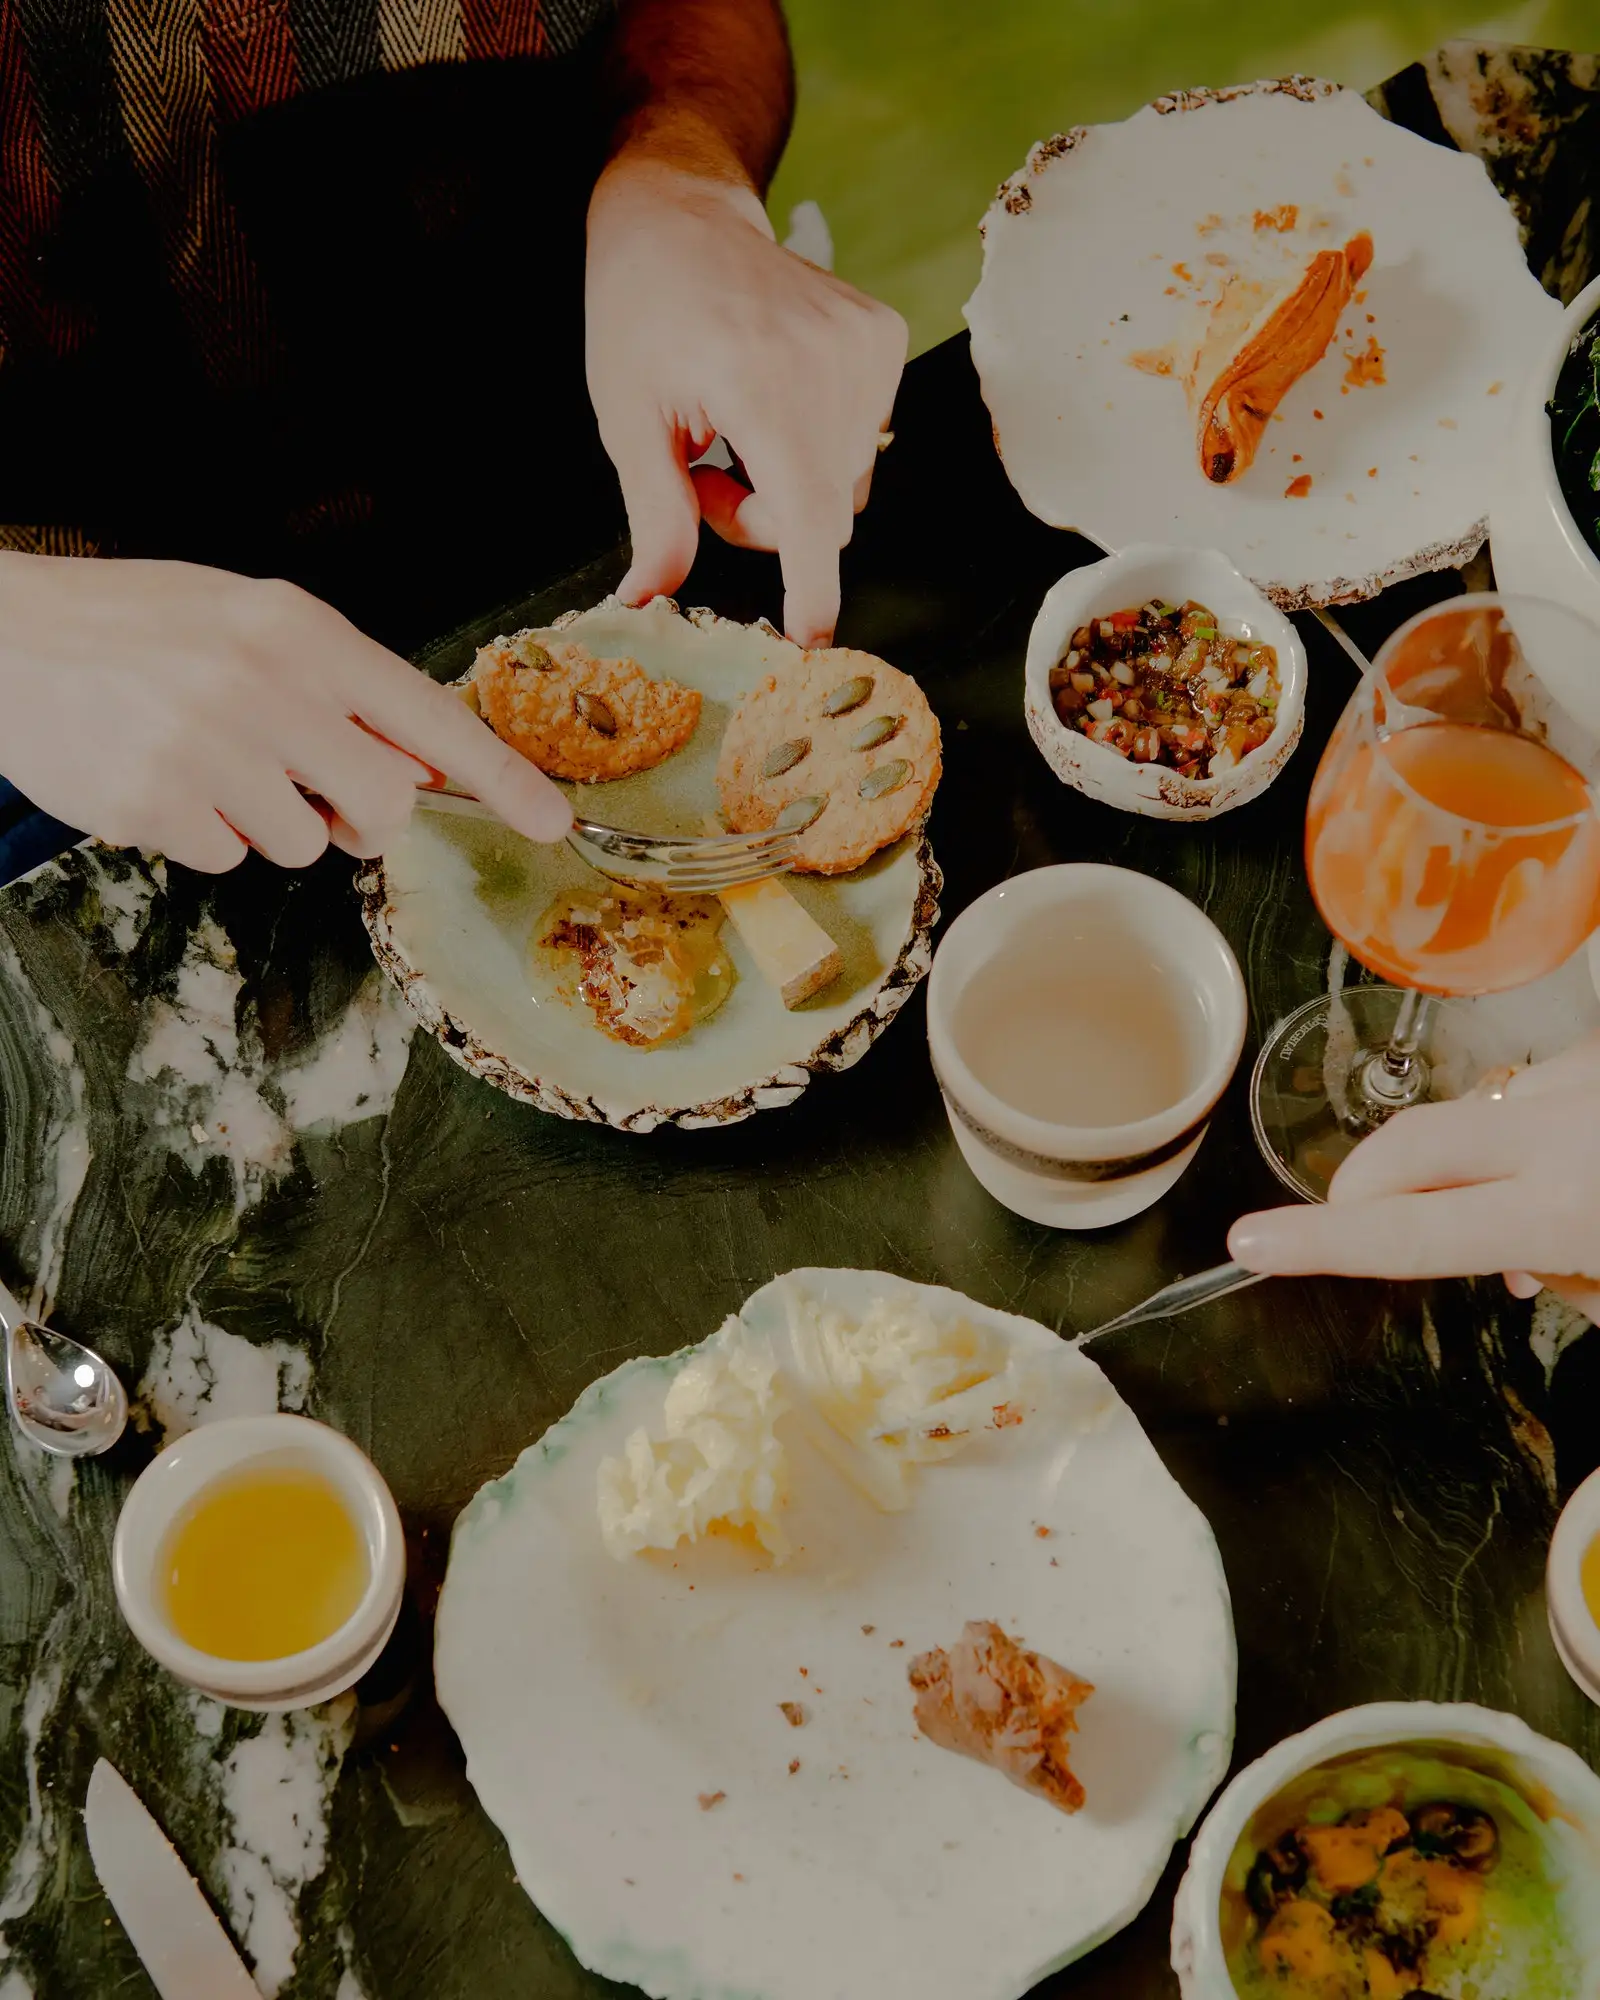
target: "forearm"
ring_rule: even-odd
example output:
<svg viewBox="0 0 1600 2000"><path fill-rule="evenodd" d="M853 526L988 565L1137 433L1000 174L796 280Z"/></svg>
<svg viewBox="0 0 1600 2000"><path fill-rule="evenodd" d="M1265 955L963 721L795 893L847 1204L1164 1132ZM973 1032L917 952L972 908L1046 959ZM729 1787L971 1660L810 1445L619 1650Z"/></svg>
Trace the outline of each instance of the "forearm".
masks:
<svg viewBox="0 0 1600 2000"><path fill-rule="evenodd" d="M608 59L608 83L615 111L610 157L649 160L712 180L739 183L764 196L787 139L794 101L793 68L779 0L620 0L617 25Z"/></svg>

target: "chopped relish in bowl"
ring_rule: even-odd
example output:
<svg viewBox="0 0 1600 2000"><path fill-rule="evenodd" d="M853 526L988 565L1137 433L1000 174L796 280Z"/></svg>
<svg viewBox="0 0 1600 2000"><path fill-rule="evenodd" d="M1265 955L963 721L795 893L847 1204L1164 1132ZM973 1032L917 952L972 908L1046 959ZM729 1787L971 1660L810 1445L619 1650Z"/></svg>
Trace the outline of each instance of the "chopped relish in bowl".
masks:
<svg viewBox="0 0 1600 2000"><path fill-rule="evenodd" d="M1218 777L1266 743L1274 730L1281 689L1275 647L1224 633L1216 613L1191 600L1179 607L1158 598L1139 606L1096 617L1076 630L1066 653L1050 671L1049 684L1055 711L1062 723L1135 762L1165 765L1190 778Z"/></svg>

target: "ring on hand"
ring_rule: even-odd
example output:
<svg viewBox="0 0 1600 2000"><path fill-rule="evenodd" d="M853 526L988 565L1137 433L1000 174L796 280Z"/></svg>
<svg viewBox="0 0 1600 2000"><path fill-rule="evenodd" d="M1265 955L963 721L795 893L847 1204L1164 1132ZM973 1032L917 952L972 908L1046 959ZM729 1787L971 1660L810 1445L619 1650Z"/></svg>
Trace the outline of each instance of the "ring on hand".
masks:
<svg viewBox="0 0 1600 2000"><path fill-rule="evenodd" d="M878 453L885 452L893 442L895 434L892 430L882 429L878 436L876 448Z"/></svg>

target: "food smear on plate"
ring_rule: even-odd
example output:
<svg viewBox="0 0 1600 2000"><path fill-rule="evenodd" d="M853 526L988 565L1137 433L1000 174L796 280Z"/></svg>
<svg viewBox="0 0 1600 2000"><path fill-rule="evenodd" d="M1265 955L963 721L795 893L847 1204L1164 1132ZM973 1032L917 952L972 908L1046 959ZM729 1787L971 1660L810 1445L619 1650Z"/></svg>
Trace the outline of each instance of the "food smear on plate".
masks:
<svg viewBox="0 0 1600 2000"><path fill-rule="evenodd" d="M1313 483L1312 475L1300 473L1291 479L1285 489L1285 498L1304 498L1310 493Z"/></svg>
<svg viewBox="0 0 1600 2000"><path fill-rule="evenodd" d="M1581 1584L1586 1605L1597 1626L1600 1626L1600 1534L1590 1542L1580 1565Z"/></svg>
<svg viewBox="0 0 1600 2000"><path fill-rule="evenodd" d="M795 665L770 673L745 696L726 727L715 776L727 827L740 834L766 831L784 810L803 800L823 802L798 842L796 872L848 873L900 838L925 817L942 771L939 721L915 681L873 655L829 647L806 652Z"/></svg>
<svg viewBox="0 0 1600 2000"><path fill-rule="evenodd" d="M1386 383L1385 352L1375 336L1369 335L1364 347L1359 350L1345 350L1345 357L1348 363L1343 380L1345 388L1358 388Z"/></svg>
<svg viewBox="0 0 1600 2000"><path fill-rule="evenodd" d="M936 1319L912 1288L879 1297L857 1318L824 1304L792 1282L783 1287L784 1325L757 1333L735 1316L683 1363L667 1388L659 1423L632 1431L621 1455L604 1460L598 1474L598 1515L606 1548L620 1561L646 1548L669 1550L712 1534L743 1534L779 1563L792 1552L783 1518L792 1479L781 1429L786 1423L882 1512L902 1511L913 1502L916 1468L951 1458L985 1431L1008 1430L1051 1398L1051 1371L1042 1357L1021 1353L1004 1335L963 1315Z"/></svg>
<svg viewBox="0 0 1600 2000"><path fill-rule="evenodd" d="M667 680L652 680L633 658L600 658L579 644L527 629L479 649L471 673L479 712L500 737L553 778L582 782L613 780L653 768L690 739L698 722L703 698L698 690Z"/></svg>
<svg viewBox="0 0 1600 2000"><path fill-rule="evenodd" d="M549 971L558 997L587 1006L598 1028L612 1039L639 1049L653 1049L680 1038L719 1009L735 984L736 973L719 936L724 910L715 898L664 894L608 884L561 896L545 912L534 929L534 957Z"/></svg>
<svg viewBox="0 0 1600 2000"><path fill-rule="evenodd" d="M1085 1803L1085 1790L1069 1764L1070 1739L1078 1727L1078 1710L1094 1692L1093 1686L1040 1653L1026 1649L992 1621L968 1621L958 1641L949 1648L935 1648L914 1658L907 1667L918 1728L936 1745L994 1767L1012 1783L1039 1796L1065 1813L1076 1813Z"/></svg>
<svg viewBox="0 0 1600 2000"><path fill-rule="evenodd" d="M1097 616L1076 629L1064 657L1050 670L1049 685L1056 714L1064 725L1134 762L1165 765L1192 779L1222 775L1267 741L1274 731L1281 686L1275 647L1223 631L1222 621L1208 608L1190 599L1180 606L1154 598L1144 604Z"/></svg>
<svg viewBox="0 0 1600 2000"><path fill-rule="evenodd" d="M370 1576L363 1535L335 1486L321 1474L301 1466L266 1464L221 1477L204 1488L170 1531L157 1563L167 1616L181 1641L214 1658L242 1661L275 1660L299 1653L333 1636L358 1609Z"/></svg>
<svg viewBox="0 0 1600 2000"><path fill-rule="evenodd" d="M1317 250L1297 276L1272 286L1237 274L1225 279L1188 379L1197 408L1196 441L1201 470L1215 484L1228 484L1242 476L1251 465L1267 423L1290 388L1321 360L1338 329L1339 321L1374 253L1371 235L1361 231L1339 249Z"/></svg>
<svg viewBox="0 0 1600 2000"><path fill-rule="evenodd" d="M902 1511L913 1502L918 1467L952 1458L983 1433L1009 1431L1055 1402L1056 1380L1048 1358L1022 1351L998 1329L961 1312L934 1314L916 1288L895 1289L873 1300L859 1318L824 1303L790 1279L779 1286L785 1323L772 1342L793 1391L794 1419L809 1441L882 1512Z"/></svg>

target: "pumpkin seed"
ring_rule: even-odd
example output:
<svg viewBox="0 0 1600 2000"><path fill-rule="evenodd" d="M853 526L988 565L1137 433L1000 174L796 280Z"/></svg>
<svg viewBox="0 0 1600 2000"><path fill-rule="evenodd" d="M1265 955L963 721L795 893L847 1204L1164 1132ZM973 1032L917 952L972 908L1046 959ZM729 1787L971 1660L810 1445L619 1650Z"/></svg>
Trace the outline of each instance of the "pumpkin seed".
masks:
<svg viewBox="0 0 1600 2000"><path fill-rule="evenodd" d="M794 801L780 811L774 823L774 830L781 832L801 832L813 824L821 814L829 802L827 794L802 798Z"/></svg>
<svg viewBox="0 0 1600 2000"><path fill-rule="evenodd" d="M548 672L554 670L554 663L548 651L541 645L533 641L527 641L523 646L517 656L521 664L540 672Z"/></svg>
<svg viewBox="0 0 1600 2000"><path fill-rule="evenodd" d="M859 797L870 802L886 797L902 786L911 774L911 765L906 759L895 759L879 765L863 778L858 788Z"/></svg>
<svg viewBox="0 0 1600 2000"><path fill-rule="evenodd" d="M609 705L599 696L579 690L574 693L574 704L577 714L594 729L605 736L614 736L617 731L617 722Z"/></svg>
<svg viewBox="0 0 1600 2000"><path fill-rule="evenodd" d="M898 715L883 715L873 719L861 727L851 739L850 748L855 751L864 752L879 746L892 738L898 731L904 719Z"/></svg>
<svg viewBox="0 0 1600 2000"><path fill-rule="evenodd" d="M858 707L868 699L873 689L874 681L871 676L854 676L836 688L827 696L822 705L824 715L830 717L840 716Z"/></svg>
<svg viewBox="0 0 1600 2000"><path fill-rule="evenodd" d="M763 764L763 777L769 779L776 778L791 769L806 757L811 747L810 739L804 737L781 742L769 753Z"/></svg>

